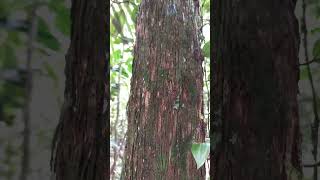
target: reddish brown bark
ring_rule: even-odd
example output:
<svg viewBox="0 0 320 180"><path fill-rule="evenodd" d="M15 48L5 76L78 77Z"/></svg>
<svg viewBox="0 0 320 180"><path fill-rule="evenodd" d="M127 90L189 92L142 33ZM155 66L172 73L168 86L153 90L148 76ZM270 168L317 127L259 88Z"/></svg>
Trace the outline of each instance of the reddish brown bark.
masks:
<svg viewBox="0 0 320 180"><path fill-rule="evenodd" d="M136 32L137 37L134 51L133 72L131 83L131 92L128 104L128 135L125 153L125 162L123 179L200 179L204 179L205 175L205 171L204 166L197 171L196 166L191 153L191 144L194 137L200 141L204 141L204 135L197 131L195 128L203 122L203 107L202 90L203 86L202 59L199 45L196 21L197 14L194 13L193 0L179 0L175 1L165 0L143 0L140 7L140 11L137 20Z"/></svg>
<svg viewBox="0 0 320 180"><path fill-rule="evenodd" d="M277 1L264 0L258 2L254 0L243 1L215 0L213 5L214 21L214 40L216 49L214 49L213 90L213 106L215 126L212 131L216 134L211 141L219 140L213 155L213 166L212 171L214 180L285 180L294 179L294 176L301 176L300 143L301 139L300 135L297 100L299 71L298 62L299 36L298 22L294 14L295 3L291 0Z"/></svg>
<svg viewBox="0 0 320 180"><path fill-rule="evenodd" d="M106 121L102 114L103 112L103 103L105 95L105 80L106 44L107 20L106 16L107 10L106 1L96 0L79 0L72 1L71 16L72 23L71 30L71 42L69 50L66 56L66 65L65 69L66 79L65 97L64 104L61 111L60 121L56 131L53 150L53 170L56 176L55 180L104 180L109 179L107 162L108 162L106 151Z"/></svg>

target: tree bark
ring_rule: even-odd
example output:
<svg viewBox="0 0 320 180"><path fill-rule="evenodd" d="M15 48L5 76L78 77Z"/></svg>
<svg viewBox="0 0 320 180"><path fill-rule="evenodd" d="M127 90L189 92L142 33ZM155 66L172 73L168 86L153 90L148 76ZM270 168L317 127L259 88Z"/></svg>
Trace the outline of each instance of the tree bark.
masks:
<svg viewBox="0 0 320 180"><path fill-rule="evenodd" d="M191 153L191 147L192 141L203 141L205 137L205 129L203 121L203 74L201 65L203 60L198 37L198 8L192 0L142 0L140 7L136 29L136 44L134 50L133 73L131 81L131 92L127 108L128 122L128 128L125 152L125 162L122 179L188 179L193 180L205 178L205 168L203 167L197 170L196 165Z"/></svg>
<svg viewBox="0 0 320 180"><path fill-rule="evenodd" d="M61 113L60 120L53 143L53 154L52 159L53 171L56 176L55 180L104 180L109 179L107 162L108 162L106 141L107 137L106 120L103 116L103 105L106 94L105 88L106 56L107 39L106 35L107 29L107 2L100 0L91 0L89 1L83 0L72 1L71 16L72 23L71 28L71 42L70 47L66 56L66 65L65 69L66 79L65 98Z"/></svg>
<svg viewBox="0 0 320 180"><path fill-rule="evenodd" d="M300 148L301 140L297 100L299 73L298 51L299 47L299 31L298 22L294 14L295 2L291 0L280 1L276 0L263 0L258 2L254 0L241 1L221 0L214 0L213 4L214 30L214 39L215 45L213 63L213 109L214 124L212 141L218 141L214 154L212 173L215 180L287 180L302 177Z"/></svg>

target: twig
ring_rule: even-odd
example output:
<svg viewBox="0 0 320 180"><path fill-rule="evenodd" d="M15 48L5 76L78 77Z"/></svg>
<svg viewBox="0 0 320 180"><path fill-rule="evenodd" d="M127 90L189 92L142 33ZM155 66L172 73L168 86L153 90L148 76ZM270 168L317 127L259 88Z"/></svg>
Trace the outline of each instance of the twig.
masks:
<svg viewBox="0 0 320 180"><path fill-rule="evenodd" d="M318 163L310 164L304 164L303 167L312 167L317 168L315 167L320 166L320 161L316 162Z"/></svg>
<svg viewBox="0 0 320 180"><path fill-rule="evenodd" d="M320 61L320 59L319 58L315 58L310 61L303 63L299 64L300 66L307 65L308 65L314 62Z"/></svg>

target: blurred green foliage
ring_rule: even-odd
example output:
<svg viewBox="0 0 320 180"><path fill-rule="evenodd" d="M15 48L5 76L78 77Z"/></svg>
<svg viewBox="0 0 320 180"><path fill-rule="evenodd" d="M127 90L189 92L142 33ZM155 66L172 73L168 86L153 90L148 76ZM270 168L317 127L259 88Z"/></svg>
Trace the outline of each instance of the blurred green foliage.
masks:
<svg viewBox="0 0 320 180"><path fill-rule="evenodd" d="M56 33L61 33L67 37L70 33L70 10L67 6L65 0L32 0L28 1L18 0L1 0L0 3L0 125L4 125L9 128L23 123L15 120L25 104L25 99L26 63L26 51L28 44L29 30L31 26L29 15L31 9L35 8L38 10L47 8L49 10L48 14L53 16L53 23L46 18L37 13L37 31L35 39L33 51L35 55L50 56L55 53L61 52L61 43ZM0 158L0 179L13 179L20 167L19 161L14 161L15 157L21 154L21 147L17 146L8 136L6 140L0 139L0 146L4 148L5 155ZM33 76L39 71L41 75L45 75L50 79L57 83L58 79L55 71L48 62L43 61L43 66L38 69L31 69ZM35 132L36 136L44 137L44 133ZM34 58L31 61L42 61L42 59ZM1 147L0 153L3 152ZM52 28L51 24L55 25ZM16 135L21 137L21 134ZM49 137L46 137L48 142Z"/></svg>

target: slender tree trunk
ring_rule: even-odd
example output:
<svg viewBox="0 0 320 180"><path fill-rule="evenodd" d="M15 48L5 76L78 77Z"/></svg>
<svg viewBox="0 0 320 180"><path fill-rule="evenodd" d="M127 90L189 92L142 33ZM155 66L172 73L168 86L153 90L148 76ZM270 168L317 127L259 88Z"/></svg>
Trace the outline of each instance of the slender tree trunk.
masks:
<svg viewBox="0 0 320 180"><path fill-rule="evenodd" d="M319 122L318 107L317 100L317 96L314 85L313 77L311 71L309 58L308 53L308 30L306 22L306 1L302 0L302 8L301 27L301 31L303 34L303 45L307 71L312 93L314 118L313 124L311 126L311 139L313 148L312 153L315 162L319 161L318 160L317 158L318 154L318 140ZM318 167L314 165L313 170L313 180L318 180Z"/></svg>
<svg viewBox="0 0 320 180"><path fill-rule="evenodd" d="M244 1L214 0L213 8L214 26L214 40L215 44L213 64L213 101L214 133L213 141L219 141L214 151L213 158L213 179L218 180L286 180L298 178L302 176L300 147L301 141L297 100L299 72L298 62L299 38L299 25L294 13L295 4L294 0L264 0L260 1L252 0Z"/></svg>
<svg viewBox="0 0 320 180"><path fill-rule="evenodd" d="M29 18L31 23L30 29L28 35L27 53L26 66L26 77L25 98L25 105L23 111L23 121L24 125L23 136L23 153L21 165L21 169L20 180L27 180L28 178L30 163L30 136L31 132L30 125L30 108L32 92L32 66L31 66L33 54L33 45L35 37L37 33L37 18L36 13L37 7L35 4L29 14Z"/></svg>
<svg viewBox="0 0 320 180"><path fill-rule="evenodd" d="M117 65L119 65L118 80L117 85L118 83L117 96L116 113L116 118L114 124L113 131L114 129L114 142L118 144L118 133L117 129L119 121L120 115L120 101L121 83L122 66L122 62L121 62ZM115 174L117 163L118 157L120 153L118 150L120 150L116 147L113 147L113 154L114 158L113 159L113 163L110 169L110 175L112 179L113 180L115 179Z"/></svg>
<svg viewBox="0 0 320 180"><path fill-rule="evenodd" d="M123 179L188 179L193 180L205 178L205 168L203 167L197 170L196 165L191 153L191 144L193 140L203 141L205 137L205 129L203 121L203 74L201 65L203 60L200 49L197 24L199 8L192 0L142 0L137 20L136 33L137 38L134 50L133 73L131 81L131 92L128 104L128 135L125 152L125 162Z"/></svg>
<svg viewBox="0 0 320 180"><path fill-rule="evenodd" d="M60 122L56 130L53 149L53 170L56 176L56 180L104 180L109 179L107 162L108 162L106 142L106 121L103 115L103 106L105 94L106 50L106 44L107 20L106 16L107 10L107 2L102 0L76 0L72 1L71 16L72 23L71 30L71 42L69 50L66 56L66 65L65 69L66 79L65 98L60 117Z"/></svg>

